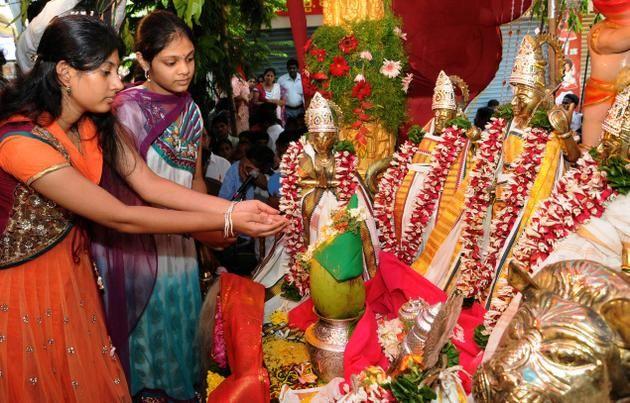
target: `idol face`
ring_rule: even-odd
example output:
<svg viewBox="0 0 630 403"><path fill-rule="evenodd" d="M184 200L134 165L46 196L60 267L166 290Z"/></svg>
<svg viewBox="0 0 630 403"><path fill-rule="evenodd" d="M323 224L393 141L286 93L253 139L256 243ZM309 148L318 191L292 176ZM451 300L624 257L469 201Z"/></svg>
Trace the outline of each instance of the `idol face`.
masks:
<svg viewBox="0 0 630 403"><path fill-rule="evenodd" d="M450 120L454 119L456 115L456 111L448 109L442 108L438 108L433 111L434 117L434 133L439 134L443 132L447 125Z"/></svg>
<svg viewBox="0 0 630 403"><path fill-rule="evenodd" d="M610 374L618 365L619 353L613 342L612 333L603 320L591 309L571 301L564 300L549 292L543 292L533 295L522 305L503 335L499 347L491 359L482 366L475 376L473 390L477 402L541 403L545 402L608 401L611 388Z"/></svg>
<svg viewBox="0 0 630 403"><path fill-rule="evenodd" d="M309 138L310 142L314 149L317 154L323 155L327 155L331 153L333 147L337 140L337 132L313 132L309 134Z"/></svg>
<svg viewBox="0 0 630 403"><path fill-rule="evenodd" d="M511 103L513 108L514 117L518 119L521 122L525 122L530 119L536 107L539 105L543 98L543 94L539 90L527 85L519 84L515 84L513 88L514 95Z"/></svg>

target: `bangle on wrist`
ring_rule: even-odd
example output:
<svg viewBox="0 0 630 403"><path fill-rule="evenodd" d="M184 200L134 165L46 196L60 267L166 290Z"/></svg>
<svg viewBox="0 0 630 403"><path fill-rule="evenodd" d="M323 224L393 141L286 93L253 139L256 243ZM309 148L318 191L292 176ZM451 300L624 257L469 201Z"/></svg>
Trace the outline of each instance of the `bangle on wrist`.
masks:
<svg viewBox="0 0 630 403"><path fill-rule="evenodd" d="M230 238L234 237L234 231L232 217L232 213L235 207L238 203L239 202L232 202L228 208L227 209L224 215L224 238Z"/></svg>

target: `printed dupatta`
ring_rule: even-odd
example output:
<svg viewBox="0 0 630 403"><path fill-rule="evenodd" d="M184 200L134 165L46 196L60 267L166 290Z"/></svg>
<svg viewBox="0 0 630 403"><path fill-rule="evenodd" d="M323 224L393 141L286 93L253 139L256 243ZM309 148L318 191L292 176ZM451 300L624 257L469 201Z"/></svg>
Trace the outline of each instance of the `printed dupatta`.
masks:
<svg viewBox="0 0 630 403"><path fill-rule="evenodd" d="M104 281L105 287L104 297L107 325L113 344L116 348L125 370L129 375L129 337L143 313L152 294L157 275L157 252L153 235L126 234L95 224L91 228L92 252L95 263ZM135 146L141 157L146 161L147 153L152 144L183 112L192 100L188 93L177 95L165 95L153 93L138 85L123 91L117 95L114 104L114 112L126 130L128 138ZM111 167L105 164L101 181L101 186L127 205L147 205L144 201L130 188L119 174Z"/></svg>

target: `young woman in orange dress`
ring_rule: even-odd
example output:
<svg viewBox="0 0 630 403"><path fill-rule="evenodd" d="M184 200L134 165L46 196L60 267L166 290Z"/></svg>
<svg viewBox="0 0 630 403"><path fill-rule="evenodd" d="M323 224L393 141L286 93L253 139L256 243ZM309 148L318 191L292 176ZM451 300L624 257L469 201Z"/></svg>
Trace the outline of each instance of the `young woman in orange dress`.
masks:
<svg viewBox="0 0 630 403"><path fill-rule="evenodd" d="M86 15L56 18L43 33L33 71L0 92L0 402L131 402L122 368L106 331L101 303L82 219L90 220L123 232L138 233L179 233L222 230L229 236L233 231L255 236L265 236L283 229L284 221L274 210L258 203L241 203L235 206L164 180L152 173L128 144L123 130L110 112L114 97L123 87L117 74L121 45L115 30ZM114 166L135 192L149 202L169 209L125 205L98 186L104 161Z"/></svg>

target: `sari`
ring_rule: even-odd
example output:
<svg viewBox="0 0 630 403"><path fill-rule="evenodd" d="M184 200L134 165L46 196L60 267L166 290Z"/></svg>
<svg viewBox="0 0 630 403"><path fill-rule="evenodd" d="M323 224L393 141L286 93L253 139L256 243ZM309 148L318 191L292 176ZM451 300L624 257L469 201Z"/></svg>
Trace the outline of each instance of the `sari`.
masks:
<svg viewBox="0 0 630 403"><path fill-rule="evenodd" d="M194 399L196 394L195 386L200 378L195 334L201 302L197 256L193 239L178 235L127 235L97 228L96 232L100 233L92 248L98 268L103 274L106 287L106 305L110 331L115 337L115 345L125 352L125 361L132 395L164 397L171 400L184 401ZM191 189L203 126L199 109L189 94L173 95L155 94L138 85L119 93L114 104L114 112L126 130L131 142L150 169L160 176ZM117 174L110 170L101 185L129 204L143 204L142 200L126 186Z"/></svg>
<svg viewBox="0 0 630 403"><path fill-rule="evenodd" d="M78 218L30 188L32 182L59 169L71 166L96 185L101 177L102 157L95 125L86 118L78 123L81 140L80 151L56 123L37 128L30 120L15 117L0 125L0 236L1 242L0 263L0 402L131 402L124 373L107 332L95 276L87 245L87 238Z"/></svg>

